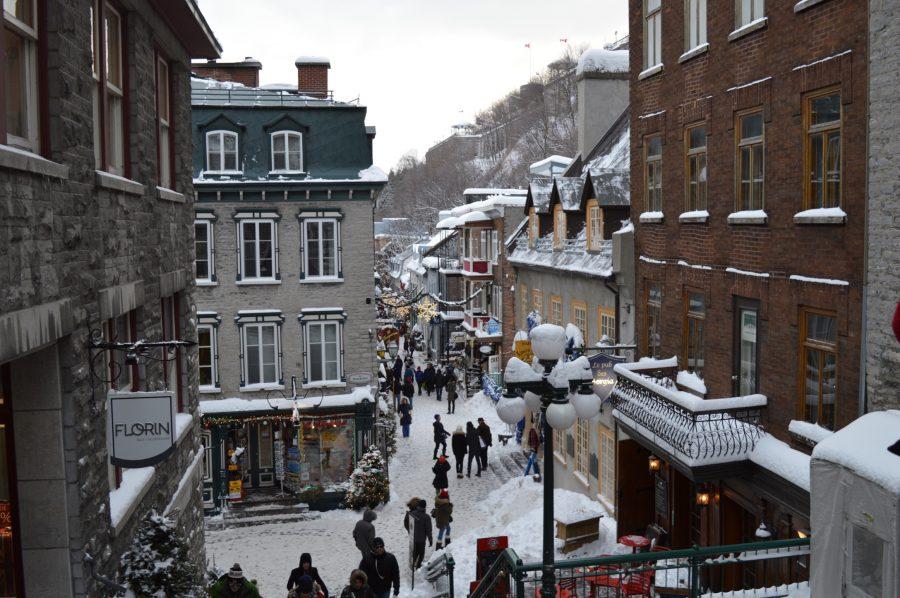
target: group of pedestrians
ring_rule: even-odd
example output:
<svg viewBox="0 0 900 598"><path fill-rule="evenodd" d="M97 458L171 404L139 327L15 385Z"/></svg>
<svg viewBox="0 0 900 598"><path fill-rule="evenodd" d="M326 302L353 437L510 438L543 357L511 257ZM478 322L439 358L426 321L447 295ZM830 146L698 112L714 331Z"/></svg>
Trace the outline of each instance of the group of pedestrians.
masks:
<svg viewBox="0 0 900 598"><path fill-rule="evenodd" d="M451 448L455 459L457 479L463 478L463 471L467 455L466 477L471 477L472 463L474 459L476 466L476 477L481 477L482 472L488 468L488 450L492 445L492 434L490 428L483 419L479 417L477 427L471 421L466 423L465 432L460 424L451 436Z"/></svg>

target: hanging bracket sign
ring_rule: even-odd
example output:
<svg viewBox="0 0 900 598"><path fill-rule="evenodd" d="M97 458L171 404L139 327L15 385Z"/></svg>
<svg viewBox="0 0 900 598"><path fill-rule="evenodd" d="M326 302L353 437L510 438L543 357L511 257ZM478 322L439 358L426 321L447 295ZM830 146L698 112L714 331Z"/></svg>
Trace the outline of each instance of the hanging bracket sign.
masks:
<svg viewBox="0 0 900 598"><path fill-rule="evenodd" d="M175 393L167 391L157 392L109 392L108 397L109 401L107 434L110 462L114 465L122 467L145 467L154 465L166 459L175 448L175 415L177 408Z"/></svg>
<svg viewBox="0 0 900 598"><path fill-rule="evenodd" d="M592 369L593 375L592 387L596 395L600 397L602 401L606 401L610 396L617 380L617 376L613 369L616 364L625 362L625 357L614 356L602 353L598 353L588 358Z"/></svg>

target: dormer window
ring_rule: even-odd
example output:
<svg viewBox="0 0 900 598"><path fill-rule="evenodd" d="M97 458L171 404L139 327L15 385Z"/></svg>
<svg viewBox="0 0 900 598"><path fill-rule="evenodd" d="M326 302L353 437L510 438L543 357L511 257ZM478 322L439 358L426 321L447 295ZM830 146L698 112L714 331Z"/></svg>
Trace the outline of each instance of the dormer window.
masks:
<svg viewBox="0 0 900 598"><path fill-rule="evenodd" d="M302 136L300 133L292 131L279 131L271 134L272 144L272 172L294 173L303 172Z"/></svg>
<svg viewBox="0 0 900 598"><path fill-rule="evenodd" d="M554 208L554 248L562 248L565 243L567 237L566 224L566 215L562 208L562 204L557 204Z"/></svg>
<svg viewBox="0 0 900 598"><path fill-rule="evenodd" d="M596 199L590 199L587 204L587 235L588 249L595 251L601 249L603 238L603 221L602 212Z"/></svg>
<svg viewBox="0 0 900 598"><path fill-rule="evenodd" d="M206 134L207 168L207 172L218 173L240 173L238 166L238 134L228 131L211 131Z"/></svg>

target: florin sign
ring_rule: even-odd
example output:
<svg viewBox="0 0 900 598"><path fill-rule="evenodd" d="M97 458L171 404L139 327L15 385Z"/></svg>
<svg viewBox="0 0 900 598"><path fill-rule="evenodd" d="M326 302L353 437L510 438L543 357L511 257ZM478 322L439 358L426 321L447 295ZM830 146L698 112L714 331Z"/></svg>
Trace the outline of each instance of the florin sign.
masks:
<svg viewBox="0 0 900 598"><path fill-rule="evenodd" d="M601 353L591 356L589 359L593 373L592 387L596 395L603 401L608 399L617 381L617 376L614 371L614 366L618 363L623 363L625 358Z"/></svg>
<svg viewBox="0 0 900 598"><path fill-rule="evenodd" d="M157 392L109 392L108 426L107 433L110 461L114 465L125 467L147 467L163 461L174 449L175 441L175 416L177 405L174 393L166 391Z"/></svg>

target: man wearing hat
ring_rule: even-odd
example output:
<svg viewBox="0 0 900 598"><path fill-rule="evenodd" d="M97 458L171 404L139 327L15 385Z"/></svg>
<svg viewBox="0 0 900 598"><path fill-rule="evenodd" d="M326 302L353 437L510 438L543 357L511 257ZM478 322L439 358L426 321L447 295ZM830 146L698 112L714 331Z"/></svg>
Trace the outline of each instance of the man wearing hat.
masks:
<svg viewBox="0 0 900 598"><path fill-rule="evenodd" d="M214 598L261 598L256 585L245 578L240 565L236 562L228 572L219 579L213 586L210 591L210 595Z"/></svg>
<svg viewBox="0 0 900 598"><path fill-rule="evenodd" d="M372 551L370 557L361 561L359 567L367 576L368 582L375 598L390 598L392 585L394 597L399 594L400 575L398 562L393 554L386 552L383 538L376 537L372 543Z"/></svg>

